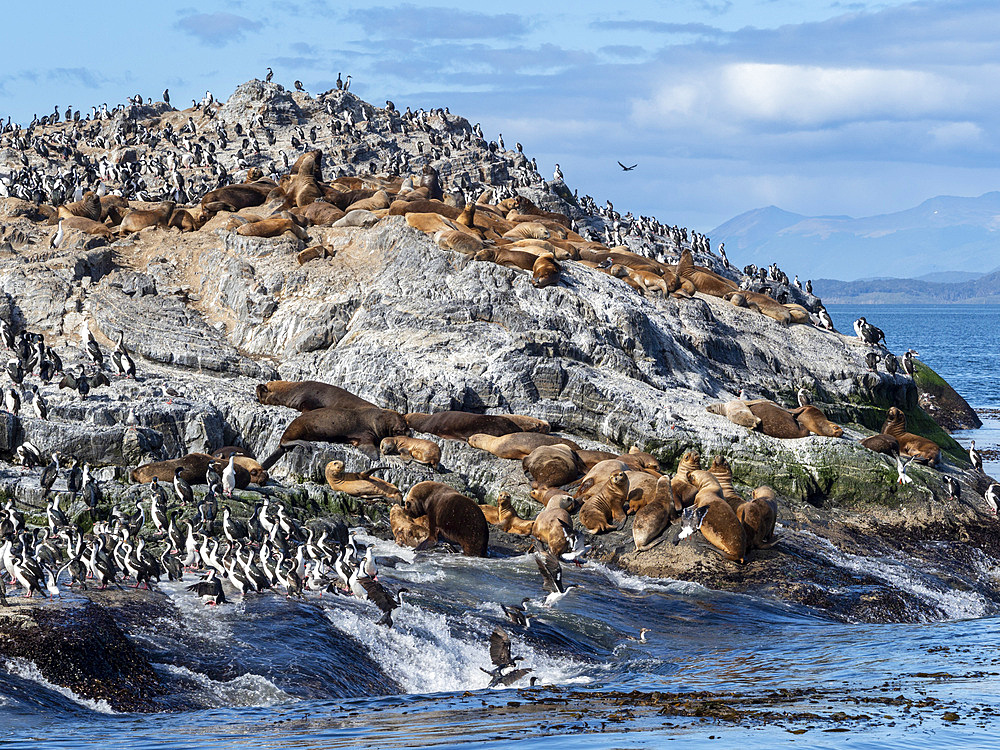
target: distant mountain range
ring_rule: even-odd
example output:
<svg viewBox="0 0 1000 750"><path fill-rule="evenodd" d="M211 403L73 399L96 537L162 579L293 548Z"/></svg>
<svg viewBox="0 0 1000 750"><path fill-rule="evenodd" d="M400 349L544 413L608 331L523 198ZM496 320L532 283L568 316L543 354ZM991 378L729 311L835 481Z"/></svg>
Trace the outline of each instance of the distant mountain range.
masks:
<svg viewBox="0 0 1000 750"><path fill-rule="evenodd" d="M918 279L887 278L846 281L827 279L813 280L814 293L826 303L979 303L1000 304L1000 267L987 274L973 274L971 279L943 283L926 280L936 276L951 278L971 274L955 273L932 274Z"/></svg>
<svg viewBox="0 0 1000 750"><path fill-rule="evenodd" d="M726 222L710 232L712 243L725 242L728 259L741 267L751 263L764 267L775 261L790 276L798 275L802 279L863 279L901 277L933 283L934 278L951 283L977 281L976 275L1000 264L1000 192L991 192L975 198L941 196L928 200L914 208L895 213L859 218L844 216L803 216L772 206L749 211Z"/></svg>

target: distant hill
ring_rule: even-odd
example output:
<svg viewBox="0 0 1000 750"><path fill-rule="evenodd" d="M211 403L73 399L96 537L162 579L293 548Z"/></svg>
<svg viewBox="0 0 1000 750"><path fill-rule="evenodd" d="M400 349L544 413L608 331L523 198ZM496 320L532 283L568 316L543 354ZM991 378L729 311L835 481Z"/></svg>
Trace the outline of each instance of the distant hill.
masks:
<svg viewBox="0 0 1000 750"><path fill-rule="evenodd" d="M826 303L967 303L981 303L1000 304L1000 268L970 280L948 283L939 283L918 279L887 278L852 281L842 281L830 279L818 279L813 281L814 293Z"/></svg>
<svg viewBox="0 0 1000 750"><path fill-rule="evenodd" d="M803 216L772 206L747 212L724 223L709 233L713 243L724 242L731 261L741 267L751 263L761 266L776 262L788 275L814 279L891 277L926 278L928 274L943 272L979 273L996 266L1000 258L1000 192L991 192L975 198L939 196L906 211L861 218L842 216ZM971 280L950 275L941 278L950 282Z"/></svg>

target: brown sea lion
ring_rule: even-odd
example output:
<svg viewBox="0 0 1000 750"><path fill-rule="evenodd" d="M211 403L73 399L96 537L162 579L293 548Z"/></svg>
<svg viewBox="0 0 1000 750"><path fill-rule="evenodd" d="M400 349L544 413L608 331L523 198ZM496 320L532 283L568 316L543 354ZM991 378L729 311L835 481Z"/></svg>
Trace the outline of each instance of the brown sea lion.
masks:
<svg viewBox="0 0 1000 750"><path fill-rule="evenodd" d="M435 468L439 466L441 458L441 450L437 443L430 440L403 436L386 437L380 443L379 450L384 455L398 454L406 460L411 459Z"/></svg>
<svg viewBox="0 0 1000 750"><path fill-rule="evenodd" d="M694 500L694 507L706 504L716 499L724 500L722 487L718 480L710 471L700 470L689 471L687 475L687 481L695 487L697 491Z"/></svg>
<svg viewBox="0 0 1000 750"><path fill-rule="evenodd" d="M405 420L398 412L376 408L356 409L325 407L304 412L290 423L282 435L278 449L262 463L262 468L268 471L283 454L295 447L310 447L311 442L348 443L360 448L375 459L378 455L376 447L383 438L408 434Z"/></svg>
<svg viewBox="0 0 1000 750"><path fill-rule="evenodd" d="M538 256L532 266L532 285L537 288L545 288L557 283L560 275L560 267L556 261L555 257L551 255Z"/></svg>
<svg viewBox="0 0 1000 750"><path fill-rule="evenodd" d="M375 467L363 472L346 472L344 462L339 460L333 460L326 465L324 474L328 484L333 490L357 497L384 497L395 502L402 502L402 494L399 489L390 483L371 474L375 471L386 467Z"/></svg>
<svg viewBox="0 0 1000 750"><path fill-rule="evenodd" d="M815 406L809 405L796 408L790 412L799 424L810 432L819 436L834 437L839 438L843 436L843 428L827 419L824 413Z"/></svg>
<svg viewBox="0 0 1000 750"><path fill-rule="evenodd" d="M426 516L415 518L400 504L393 504L390 509L389 518L390 527L396 544L413 548L417 547L429 537L429 531Z"/></svg>
<svg viewBox="0 0 1000 750"><path fill-rule="evenodd" d="M500 205L509 210L516 209L518 213L531 215L540 217L547 220L557 222L567 229L571 228L571 223L568 217L561 213L546 211L541 209L525 196L518 195L511 199L507 199L512 202L504 201Z"/></svg>
<svg viewBox="0 0 1000 750"><path fill-rule="evenodd" d="M575 497L585 499L592 494L598 493L614 473L625 472L634 467L616 457L598 462L587 471L576 490Z"/></svg>
<svg viewBox="0 0 1000 750"><path fill-rule="evenodd" d="M888 455L897 455L900 451L899 443L896 438L890 435L882 434L876 434L860 440L860 444L872 451Z"/></svg>
<svg viewBox="0 0 1000 750"><path fill-rule="evenodd" d="M504 531L520 535L529 535L532 530L533 522L519 517L513 507L510 492L502 491L498 493L496 505L480 504L479 507L483 512L487 522L500 528Z"/></svg>
<svg viewBox="0 0 1000 750"><path fill-rule="evenodd" d="M375 404L355 395L340 387L316 381L270 381L256 386L256 394L258 401L263 404L285 406L303 412L326 407L334 407L360 409L369 408L377 408Z"/></svg>
<svg viewBox="0 0 1000 750"><path fill-rule="evenodd" d="M100 200L94 191L86 191L80 201L73 202L62 205L58 209L58 218L68 218L72 216L82 217L90 219L96 222L101 222L103 210Z"/></svg>
<svg viewBox="0 0 1000 750"><path fill-rule="evenodd" d="M564 485L577 479L583 472L583 466L573 449L565 445L558 445L540 446L522 459L522 467L526 475L533 479L533 487L554 487Z"/></svg>
<svg viewBox="0 0 1000 750"><path fill-rule="evenodd" d="M487 555L489 531L485 516L476 503L453 488L443 483L424 481L413 486L406 496L404 503L406 510L415 518L426 514L429 533L428 538L419 547L423 549L431 547L440 540L460 546L464 555L483 557Z"/></svg>
<svg viewBox="0 0 1000 750"><path fill-rule="evenodd" d="M653 500L655 496L658 478L644 471L628 470L626 474L629 480L629 490L627 506L629 514L633 514Z"/></svg>
<svg viewBox="0 0 1000 750"><path fill-rule="evenodd" d="M77 216L69 216L61 220L63 225L64 229L76 229L94 236L98 236L111 239L112 235L111 229L103 223L93 220L87 217Z"/></svg>
<svg viewBox="0 0 1000 750"><path fill-rule="evenodd" d="M410 413L405 415L405 419L410 428L416 431L431 434L450 439L467 440L472 435L478 433L495 436L500 436L523 431L519 425L504 415L489 415L458 411L444 411L431 414L423 413Z"/></svg>
<svg viewBox="0 0 1000 750"><path fill-rule="evenodd" d="M708 269L693 264L693 257L690 250L685 248L677 265L677 272L678 276L688 279L699 292L718 297L723 297L727 294L738 290L737 285L731 281L722 277Z"/></svg>
<svg viewBox="0 0 1000 750"><path fill-rule="evenodd" d="M306 219L313 225L329 225L345 216L345 211L331 204L321 200L317 200L295 211L298 215Z"/></svg>
<svg viewBox="0 0 1000 750"><path fill-rule="evenodd" d="M163 201L155 209L141 210L132 210L123 217L119 227L119 234L133 233L149 227L157 227L166 228L169 224L174 211L175 203L171 201Z"/></svg>
<svg viewBox="0 0 1000 750"><path fill-rule="evenodd" d="M765 484L754 490L751 501L742 503L737 510L737 517L744 527L747 541L748 549L768 549L775 543L774 534L777 512L777 502L774 490Z"/></svg>
<svg viewBox="0 0 1000 750"><path fill-rule="evenodd" d="M715 497L707 502L694 508L696 522L705 539L711 544L727 559L741 563L745 562L748 547L746 532L736 513L726 501L720 497Z"/></svg>
<svg viewBox="0 0 1000 750"><path fill-rule="evenodd" d="M785 307L767 295L743 290L742 294L748 308L754 310L775 320L783 325L787 325L793 322L793 317L791 312Z"/></svg>
<svg viewBox="0 0 1000 750"><path fill-rule="evenodd" d="M262 486L266 485L269 477L267 473L252 454L245 449L233 446L227 446L213 452L212 456L223 461L227 461L231 455L235 456L234 463L237 466L241 466L249 472L252 483Z"/></svg>
<svg viewBox="0 0 1000 750"><path fill-rule="evenodd" d="M533 253L510 248L494 247L485 247L474 256L475 261L489 262L508 267L531 271L537 258Z"/></svg>
<svg viewBox="0 0 1000 750"><path fill-rule="evenodd" d="M557 557L570 548L565 529L572 529L572 516L560 497L556 496L550 499L546 506L536 517L532 525L531 535L540 542L546 545L550 553Z"/></svg>
<svg viewBox="0 0 1000 750"><path fill-rule="evenodd" d="M658 459L650 453L641 450L636 444L629 448L628 456L639 464L640 470L653 471L658 475L662 472Z"/></svg>
<svg viewBox="0 0 1000 750"><path fill-rule="evenodd" d="M761 420L760 430L769 436L782 439L790 439L806 437L810 434L809 430L798 422L791 412L772 401L766 400L753 400L745 402L752 414Z"/></svg>
<svg viewBox="0 0 1000 750"><path fill-rule="evenodd" d="M234 212L244 208L258 206L264 203L274 184L261 183L247 183L224 186L210 191L202 197L201 202L203 212L211 216L220 211Z"/></svg>
<svg viewBox="0 0 1000 750"><path fill-rule="evenodd" d="M940 458L940 447L931 440L906 431L906 414L897 407L890 407L886 419L881 429L881 433L894 437L898 443L900 456L913 456L918 462L936 465Z"/></svg>
<svg viewBox="0 0 1000 750"><path fill-rule="evenodd" d="M676 500L684 507L693 506L698 489L687 480L688 473L700 468L700 454L696 451L688 451L682 457L672 482L672 492Z"/></svg>
<svg viewBox="0 0 1000 750"><path fill-rule="evenodd" d="M727 402L710 404L706 409L708 412L725 416L735 424L745 427L751 430L759 428L763 421L750 410L745 401L738 399L734 399Z"/></svg>
<svg viewBox="0 0 1000 750"><path fill-rule="evenodd" d="M184 467L180 477L192 485L205 484L207 468L216 460L213 456L203 453L192 453L180 458L146 464L138 467L130 473L132 481L140 483L149 483L155 475L160 482L172 483L174 478L177 467ZM245 489L251 482L251 477L249 472L241 466L235 464L236 486L241 489Z"/></svg>
<svg viewBox="0 0 1000 750"><path fill-rule="evenodd" d="M637 550L644 551L656 545L652 544L679 514L680 510L679 504L672 494L671 479L667 476L663 476L656 480L655 491L653 499L636 512L632 529L634 542Z"/></svg>
<svg viewBox="0 0 1000 750"><path fill-rule="evenodd" d="M450 230L462 231L459 226L452 221L436 213L407 213L405 218L408 225L427 234L435 234L436 232Z"/></svg>
<svg viewBox="0 0 1000 750"><path fill-rule="evenodd" d="M168 228L176 228L183 232L189 232L196 231L202 227L205 222L205 217L201 209L179 209L175 208L168 223Z"/></svg>
<svg viewBox="0 0 1000 750"><path fill-rule="evenodd" d="M300 239L305 239L309 236L295 221L288 217L282 216L273 216L261 220L247 223L240 226L236 229L236 233L242 236L249 236L267 238L279 237L286 232L290 232Z"/></svg>
<svg viewBox="0 0 1000 750"><path fill-rule="evenodd" d="M579 513L580 522L590 533L598 534L622 527L627 516L626 511L626 506L629 489L629 481L625 471L619 471L612 475L604 485L600 492L588 497ZM612 525L611 521L618 522Z"/></svg>
<svg viewBox="0 0 1000 750"><path fill-rule="evenodd" d="M470 436L468 442L470 446L487 451L500 458L521 460L528 455L539 446L555 445L565 445L577 451L580 447L573 441L569 439L536 432L519 432L501 436L494 436L478 433Z"/></svg>
<svg viewBox="0 0 1000 750"><path fill-rule="evenodd" d="M731 468L728 462L724 456L718 455L714 458L709 470L714 477L715 476L721 487L723 497L736 511L739 506L745 502L742 496L737 493L732 484L732 477Z"/></svg>
<svg viewBox="0 0 1000 750"><path fill-rule="evenodd" d="M474 256L483 250L483 241L480 239L461 230L440 230L434 233L433 239L439 247Z"/></svg>

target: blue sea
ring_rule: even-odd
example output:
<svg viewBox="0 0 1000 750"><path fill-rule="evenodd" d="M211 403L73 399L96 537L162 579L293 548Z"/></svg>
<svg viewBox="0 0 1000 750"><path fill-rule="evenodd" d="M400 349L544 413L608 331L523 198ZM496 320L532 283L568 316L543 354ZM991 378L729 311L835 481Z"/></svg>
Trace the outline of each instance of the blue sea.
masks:
<svg viewBox="0 0 1000 750"><path fill-rule="evenodd" d="M0 748L408 748L447 747L645 748L715 746L726 748L1000 748L1000 622L998 606L969 591L932 589L896 559L893 564L830 552L830 563L863 567L919 597L932 598L942 617L913 624L863 624L844 622L816 609L753 596L719 592L689 583L633 577L590 561L583 567L566 566L566 581L583 586L552 607L545 607L534 560L528 556L479 560L413 553L361 534L379 556L396 555L414 561L381 571L384 584L410 588L414 597L396 611L392 630L375 626L375 606L346 597L309 595L301 602L268 595L205 608L177 583L158 586L173 617L129 625L128 634L152 656L158 675L180 699L167 698L158 714L122 714L45 681L31 661L8 661L0 671ZM848 333L859 314L885 330L893 352L913 348L977 407L1000 408L996 353L1000 344L1000 307L830 306L836 325ZM508 689L486 689L489 634L498 623L507 628L520 661L539 682L533 689L525 680ZM527 630L508 623L500 607L526 598L535 618ZM997 445L996 419L976 437L979 446ZM640 626L651 629L646 643L634 639ZM987 561L983 574L997 576L997 561Z"/></svg>

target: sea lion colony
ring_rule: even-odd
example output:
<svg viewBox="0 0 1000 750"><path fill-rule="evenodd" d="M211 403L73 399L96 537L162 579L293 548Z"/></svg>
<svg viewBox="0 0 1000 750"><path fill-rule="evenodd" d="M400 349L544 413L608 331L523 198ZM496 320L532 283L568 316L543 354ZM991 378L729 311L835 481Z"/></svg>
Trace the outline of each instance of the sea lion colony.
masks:
<svg viewBox="0 0 1000 750"><path fill-rule="evenodd" d="M361 229L399 216L445 249L528 273L536 289L558 284L560 264L572 262L623 280L622 290L682 305L697 293L716 296L779 322L833 329L822 303L776 268L734 270L723 255L712 257L708 238L598 205L584 195L574 216L542 208L516 190L545 183L521 152L505 162L479 129L443 110L399 113L394 107L379 110L332 91L318 100L329 118L324 126L344 144L335 150L313 148L317 128L292 127L289 144L298 157L271 161L264 143L275 147L274 123L289 115L265 108L250 128L225 123L222 104L205 101L182 113L138 99L116 109L41 118L25 128L4 125L0 143L21 165L0 180L8 219L2 229L4 249L14 254L47 234L49 251L136 232L230 232L249 237L291 235L307 241L311 227L330 225ZM511 533L529 536L553 558L578 559L588 549L573 516L589 534L622 528L631 514L636 549L655 547L676 520L685 531L697 530L724 558L743 563L753 550L773 546L777 499L768 486L757 487L747 501L734 489L728 464L718 455L706 472L696 452L684 455L672 477L649 453L587 451L570 439L550 435L546 422L526 415L485 415L454 411L399 414L327 383L274 381L257 386L259 402L287 406L302 412L287 428L276 453L258 463L252 456L195 454L135 468L133 480L149 484L149 495L129 514L103 503L100 482L76 460L65 484L71 503L84 503L92 529L68 521L53 488L61 476L63 457L55 454L39 475L48 522L33 530L13 499L7 502L0 524L2 565L27 595L60 585L58 574L46 586L45 568L83 585L90 575L104 586L127 577L145 585L193 566L211 572L195 592L220 602L223 577L241 593L281 586L297 597L305 589L344 589L378 604L388 625L399 599L379 587L344 528L316 523L303 529L291 509L266 497L244 519L217 506L236 489L269 482L267 471L286 453L320 440L353 444L373 456L396 454L437 468L441 446L410 431L468 443L504 459L520 460L544 509L533 519L519 518L506 497L485 508L442 482L424 481L404 492L376 475L378 467L348 473L341 461L326 465L326 481L338 492L393 501L389 519L397 543L422 549L447 541L471 556L488 554L488 521ZM69 368L43 338L12 319L3 321L3 341L12 353L7 405L15 420L23 402L44 419L44 389L58 376L83 399L107 382L103 350L87 328ZM790 411L772 402L743 399L719 410L733 421L777 438L800 438L813 433L837 438L839 429L812 405ZM890 411L883 442L932 461L931 450ZM361 146L384 131L415 136L387 160L363 159ZM431 163L463 150L478 159L478 170L459 172L450 185ZM123 331L110 358L121 378L136 376ZM29 469L45 464L46 452L25 441L13 453ZM312 245L298 256L302 264L328 255L328 248ZM542 574L561 582L547 557Z"/></svg>

